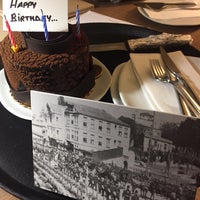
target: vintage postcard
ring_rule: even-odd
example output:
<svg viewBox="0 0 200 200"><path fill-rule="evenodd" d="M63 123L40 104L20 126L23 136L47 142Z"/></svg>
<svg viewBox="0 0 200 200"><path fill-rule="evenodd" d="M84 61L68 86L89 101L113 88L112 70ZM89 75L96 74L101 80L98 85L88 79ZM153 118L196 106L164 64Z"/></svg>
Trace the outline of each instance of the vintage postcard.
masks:
<svg viewBox="0 0 200 200"><path fill-rule="evenodd" d="M77 199L98 200L108 199L117 200L142 200L146 199L159 200L190 200L195 199L196 190L200 183L200 136L199 132L200 128L200 119L146 110L83 99L32 91L31 93L32 115L33 161L34 169L34 178L35 186L57 193Z"/></svg>

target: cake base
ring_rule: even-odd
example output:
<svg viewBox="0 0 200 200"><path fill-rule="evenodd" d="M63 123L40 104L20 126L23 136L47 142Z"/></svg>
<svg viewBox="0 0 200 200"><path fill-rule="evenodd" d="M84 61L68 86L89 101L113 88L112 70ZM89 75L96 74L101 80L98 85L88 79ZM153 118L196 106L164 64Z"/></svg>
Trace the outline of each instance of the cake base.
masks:
<svg viewBox="0 0 200 200"><path fill-rule="evenodd" d="M0 71L0 86L1 84L0 91L0 101L4 108L14 115L20 118L28 120L32 120L32 116L31 107L26 106L21 103L14 98L11 92L5 76L5 70L3 69L1 70ZM100 76L95 78L95 84L92 88L83 98L85 99L99 101L106 93L109 89L111 85L111 81L112 77L111 74L105 65L100 61L94 57L93 58L93 63L94 65L98 65L102 68L102 72Z"/></svg>
<svg viewBox="0 0 200 200"><path fill-rule="evenodd" d="M63 95L77 97L83 97L88 94L90 90L94 87L95 83L95 81L92 81L95 74L95 71L93 67L88 74L82 80L76 87L68 91L62 91L58 93L57 92L47 91L40 91L43 92L48 92ZM30 91L26 90L22 91L17 91L12 88L7 78L7 76L6 79L10 89L10 91L14 99L20 103L27 107L31 107L30 96ZM5 75L6 76L6 72Z"/></svg>

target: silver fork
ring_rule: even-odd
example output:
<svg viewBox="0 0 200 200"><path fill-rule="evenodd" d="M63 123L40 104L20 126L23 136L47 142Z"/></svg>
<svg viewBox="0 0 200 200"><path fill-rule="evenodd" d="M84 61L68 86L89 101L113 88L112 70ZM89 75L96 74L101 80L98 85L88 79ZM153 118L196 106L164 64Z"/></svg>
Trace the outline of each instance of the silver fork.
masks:
<svg viewBox="0 0 200 200"><path fill-rule="evenodd" d="M184 86L172 73L168 71L162 63L157 59L151 59L151 68L153 76L158 80L165 82L167 82L173 84L178 93L183 99L190 109L194 114L196 117L200 117L200 107L190 94L187 91Z"/></svg>

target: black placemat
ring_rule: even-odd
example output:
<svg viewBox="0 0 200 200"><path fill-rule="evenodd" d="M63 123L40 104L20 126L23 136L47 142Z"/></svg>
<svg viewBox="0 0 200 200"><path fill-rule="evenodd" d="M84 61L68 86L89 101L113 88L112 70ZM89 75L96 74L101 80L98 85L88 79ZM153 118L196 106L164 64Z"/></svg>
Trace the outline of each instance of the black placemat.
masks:
<svg viewBox="0 0 200 200"><path fill-rule="evenodd" d="M9 112L0 103L0 186L20 198L30 200L52 200L50 199L65 200L69 198L59 195L37 188L33 186L32 153L32 144L31 121L21 119ZM158 32L144 28L126 25L110 24L104 24L101 23L97 24L86 24L81 26L88 35L90 39L90 43L110 42L123 41L132 38L144 37L153 34L157 34ZM103 52L93 53L91 54L105 64L110 71L112 73L117 65L128 60L129 58L129 53L124 51L113 51L109 52ZM190 46L183 46L181 49L185 55L200 56L200 53L194 48ZM112 102L112 100L109 90L101 101ZM4 68L1 63L0 68Z"/></svg>

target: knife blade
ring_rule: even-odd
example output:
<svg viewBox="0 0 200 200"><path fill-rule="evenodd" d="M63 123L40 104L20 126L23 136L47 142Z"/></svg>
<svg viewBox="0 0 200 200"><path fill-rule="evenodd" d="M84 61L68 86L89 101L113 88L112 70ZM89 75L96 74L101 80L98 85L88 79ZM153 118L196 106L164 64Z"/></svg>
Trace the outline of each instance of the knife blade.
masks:
<svg viewBox="0 0 200 200"><path fill-rule="evenodd" d="M127 52L132 51L129 48L127 43L125 42L117 42L113 43L108 43L94 44L90 44L89 47L89 51L92 52L100 52L109 51L118 50L129 51Z"/></svg>
<svg viewBox="0 0 200 200"><path fill-rule="evenodd" d="M148 37L132 39L128 39L127 41L110 43L90 44L89 47L89 51L92 52L99 52L117 50L121 50L130 52L134 52L135 50L139 50L143 49L143 50L159 48L161 46L169 45L170 44L171 46L176 45L183 45L190 44L192 41L191 35L183 34L178 34L160 33L162 34L153 35L149 35Z"/></svg>
<svg viewBox="0 0 200 200"><path fill-rule="evenodd" d="M189 93L190 94L195 98L196 102L200 105L200 99L198 97L198 91L196 91L196 89L192 87L192 86L188 80L184 78L184 77L179 69L175 64L171 58L167 53L163 47L161 45L160 49L160 53L163 60L165 64L169 71L175 75L180 81L182 81Z"/></svg>

